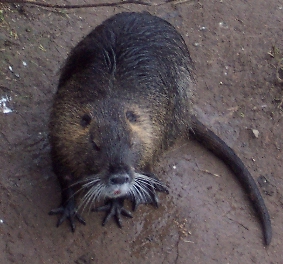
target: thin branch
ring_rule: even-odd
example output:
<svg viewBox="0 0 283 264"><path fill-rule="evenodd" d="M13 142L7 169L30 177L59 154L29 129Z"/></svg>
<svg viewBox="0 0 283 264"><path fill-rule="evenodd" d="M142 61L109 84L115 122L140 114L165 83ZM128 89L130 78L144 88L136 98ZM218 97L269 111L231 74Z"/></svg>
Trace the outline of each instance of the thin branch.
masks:
<svg viewBox="0 0 283 264"><path fill-rule="evenodd" d="M107 3L88 4L76 5L68 5L62 4L64 5L56 4L50 4L41 2L25 0L0 0L0 3L4 3L21 4L25 4L37 6L42 7L52 8L63 9L73 9L86 8L101 7L105 7L110 6L108 7L115 6L129 4L143 5L146 6L153 6L157 4L154 4L148 3L141 1L127 0L119 2Z"/></svg>

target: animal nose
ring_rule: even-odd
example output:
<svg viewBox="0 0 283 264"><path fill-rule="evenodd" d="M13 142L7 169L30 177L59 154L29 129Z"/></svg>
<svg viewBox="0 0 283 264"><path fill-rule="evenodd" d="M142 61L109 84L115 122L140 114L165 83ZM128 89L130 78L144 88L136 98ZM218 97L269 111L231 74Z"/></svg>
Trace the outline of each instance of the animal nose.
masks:
<svg viewBox="0 0 283 264"><path fill-rule="evenodd" d="M109 179L110 183L114 185L116 184L120 184L121 185L125 183L129 182L130 178L129 175L125 174L114 174L116 175L111 175Z"/></svg>

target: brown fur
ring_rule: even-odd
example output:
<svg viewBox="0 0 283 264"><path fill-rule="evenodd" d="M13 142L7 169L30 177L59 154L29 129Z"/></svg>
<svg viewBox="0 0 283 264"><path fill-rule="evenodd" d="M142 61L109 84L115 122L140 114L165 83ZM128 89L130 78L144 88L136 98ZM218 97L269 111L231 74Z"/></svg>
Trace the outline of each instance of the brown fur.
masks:
<svg viewBox="0 0 283 264"><path fill-rule="evenodd" d="M153 175L152 168L159 156L175 142L177 138L188 136L189 132L229 166L247 191L261 219L265 233L266 245L271 241L271 225L269 215L255 181L237 155L219 138L191 115L191 106L190 97L193 84L190 71L192 62L184 40L172 25L163 20L145 13L123 13L110 18L84 38L72 51L63 69L54 101L50 122L50 138L54 171L57 175L62 188L62 206L51 212L64 214L58 223L59 226L66 218L70 219L72 228L74 231L74 215L82 222L77 213L73 188L79 185L86 193L82 199L85 204L95 203L97 199L106 199L106 205L101 209L109 211L104 222L114 215L120 224L120 214L131 215L123 207L123 199L131 199L135 205L142 203L150 203L157 205L156 191L167 191L166 187Z"/></svg>

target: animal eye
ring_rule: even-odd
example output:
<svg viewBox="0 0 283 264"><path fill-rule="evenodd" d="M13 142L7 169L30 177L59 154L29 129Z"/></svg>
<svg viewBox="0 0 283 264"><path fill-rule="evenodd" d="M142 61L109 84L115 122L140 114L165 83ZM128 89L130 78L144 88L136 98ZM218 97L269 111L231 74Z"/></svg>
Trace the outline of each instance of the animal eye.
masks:
<svg viewBox="0 0 283 264"><path fill-rule="evenodd" d="M127 111L126 113L126 117L130 122L135 123L138 121L139 117L137 114L132 111Z"/></svg>
<svg viewBox="0 0 283 264"><path fill-rule="evenodd" d="M87 114L84 114L81 118L80 125L84 128L88 126L90 124L91 120L91 116Z"/></svg>

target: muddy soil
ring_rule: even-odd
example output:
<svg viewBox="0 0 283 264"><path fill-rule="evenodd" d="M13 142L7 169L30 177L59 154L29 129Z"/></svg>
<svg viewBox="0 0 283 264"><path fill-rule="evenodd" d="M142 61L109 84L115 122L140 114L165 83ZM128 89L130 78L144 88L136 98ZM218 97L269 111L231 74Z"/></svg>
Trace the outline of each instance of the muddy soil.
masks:
<svg viewBox="0 0 283 264"><path fill-rule="evenodd" d="M149 263L153 264L168 263L283 263L283 168L282 101L283 95L282 86L276 78L276 67L283 50L283 0L217 0L190 0L150 7L130 5L72 10L57 10L20 5L0 5L0 237L0 263ZM211 128L235 150L249 169L259 185L272 219L273 237L270 247L264 247L260 224L246 196L234 176L224 164L195 142L180 142L161 159L155 173L170 187L170 195L160 194L160 206L157 210L149 206L140 206L132 219L124 219L122 229L118 228L114 221L110 221L105 228L101 226L103 214L83 212L88 225L78 225L75 233L70 232L70 228L65 222L60 228L56 228L57 216L48 216L48 211L60 203L60 189L56 178L52 171L49 154L48 131L48 119L53 95L56 89L60 68L71 48L94 27L113 14L125 11L140 11L146 10L171 22L182 34L188 46L195 64L195 78L196 86L193 99L195 112L204 123ZM63 3L81 4L87 1L70 0Z"/></svg>

